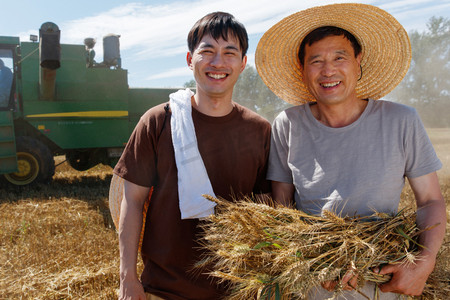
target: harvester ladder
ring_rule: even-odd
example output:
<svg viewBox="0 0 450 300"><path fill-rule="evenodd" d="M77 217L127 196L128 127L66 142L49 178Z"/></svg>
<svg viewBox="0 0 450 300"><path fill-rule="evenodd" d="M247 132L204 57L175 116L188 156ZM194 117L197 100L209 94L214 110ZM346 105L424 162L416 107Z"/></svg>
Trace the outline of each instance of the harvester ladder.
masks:
<svg viewBox="0 0 450 300"><path fill-rule="evenodd" d="M15 142L14 127L12 111L0 111L0 174L6 174L16 172L18 171L17 166L17 159Z"/></svg>

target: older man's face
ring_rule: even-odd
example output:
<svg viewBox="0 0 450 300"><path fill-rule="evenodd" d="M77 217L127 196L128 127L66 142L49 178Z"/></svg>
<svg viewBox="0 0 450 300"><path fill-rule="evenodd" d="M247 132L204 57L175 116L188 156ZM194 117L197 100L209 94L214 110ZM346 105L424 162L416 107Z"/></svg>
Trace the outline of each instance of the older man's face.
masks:
<svg viewBox="0 0 450 300"><path fill-rule="evenodd" d="M305 61L302 72L305 84L318 103L328 105L334 105L355 100L356 98L356 86L360 73L360 65L361 55L355 57L353 48L350 41L343 36L330 36L314 43L310 46L306 45L305 50Z"/></svg>

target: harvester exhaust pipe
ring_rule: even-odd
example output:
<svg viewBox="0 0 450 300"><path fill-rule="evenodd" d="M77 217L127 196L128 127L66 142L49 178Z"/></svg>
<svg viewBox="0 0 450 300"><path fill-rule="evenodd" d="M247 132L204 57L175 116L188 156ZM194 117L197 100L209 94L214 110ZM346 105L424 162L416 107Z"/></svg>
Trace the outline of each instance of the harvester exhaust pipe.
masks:
<svg viewBox="0 0 450 300"><path fill-rule="evenodd" d="M60 31L57 25L51 22L43 23L39 31L40 39L39 45L40 67L39 83L40 89L40 100L55 100L56 71L60 66L60 58L61 54L60 41Z"/></svg>
<svg viewBox="0 0 450 300"><path fill-rule="evenodd" d="M120 46L120 42L119 41L120 35L113 34L109 34L105 36L104 35L103 41L104 59L103 64L107 66L108 67L112 67L121 68Z"/></svg>

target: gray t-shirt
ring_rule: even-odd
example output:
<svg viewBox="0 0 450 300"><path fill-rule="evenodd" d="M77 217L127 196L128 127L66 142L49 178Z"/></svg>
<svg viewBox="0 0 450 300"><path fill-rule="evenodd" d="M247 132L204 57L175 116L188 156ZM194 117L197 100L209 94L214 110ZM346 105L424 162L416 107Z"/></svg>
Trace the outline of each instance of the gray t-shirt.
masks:
<svg viewBox="0 0 450 300"><path fill-rule="evenodd" d="M417 113L413 108L396 103L380 100L368 100L368 104L359 119L346 127L336 128L327 127L314 118L310 109L311 103L290 108L281 113L274 121L268 173L267 178L276 181L295 184L295 199L297 208L309 213L318 214L325 209L351 216L356 215L371 215L373 211L391 213L397 211L405 176L412 178L428 174L440 169L442 165L435 152Z"/></svg>
<svg viewBox="0 0 450 300"><path fill-rule="evenodd" d="M373 211L391 213L397 211L405 176L411 178L422 176L440 169L442 165L435 152L419 117L414 109L401 104L380 100L369 100L368 105L357 121L345 127L339 128L327 127L315 119L310 110L310 104L293 107L281 113L274 121L267 179L287 183L293 183L295 187L295 199L297 208L312 214L320 214L324 209L351 216L356 215L371 215ZM308 294L308 299L328 299L334 295L317 285ZM365 299L362 295L354 291L346 291L336 299ZM361 290L366 295L374 299L376 285L368 282ZM381 300L397 299L399 294L378 292Z"/></svg>

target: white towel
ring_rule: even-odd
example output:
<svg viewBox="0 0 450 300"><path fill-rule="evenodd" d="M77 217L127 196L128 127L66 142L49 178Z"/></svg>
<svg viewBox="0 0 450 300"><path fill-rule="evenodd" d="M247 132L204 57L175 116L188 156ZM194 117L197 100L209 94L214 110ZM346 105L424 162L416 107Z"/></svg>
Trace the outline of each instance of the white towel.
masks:
<svg viewBox="0 0 450 300"><path fill-rule="evenodd" d="M176 163L178 172L178 183L179 205L182 219L187 219L204 218L214 213L215 203L205 199L202 195L207 194L215 197L204 163L199 152L192 116L191 98L194 94L188 89L184 90L180 90L175 93L170 94L170 105L172 114L171 119L171 131Z"/></svg>

